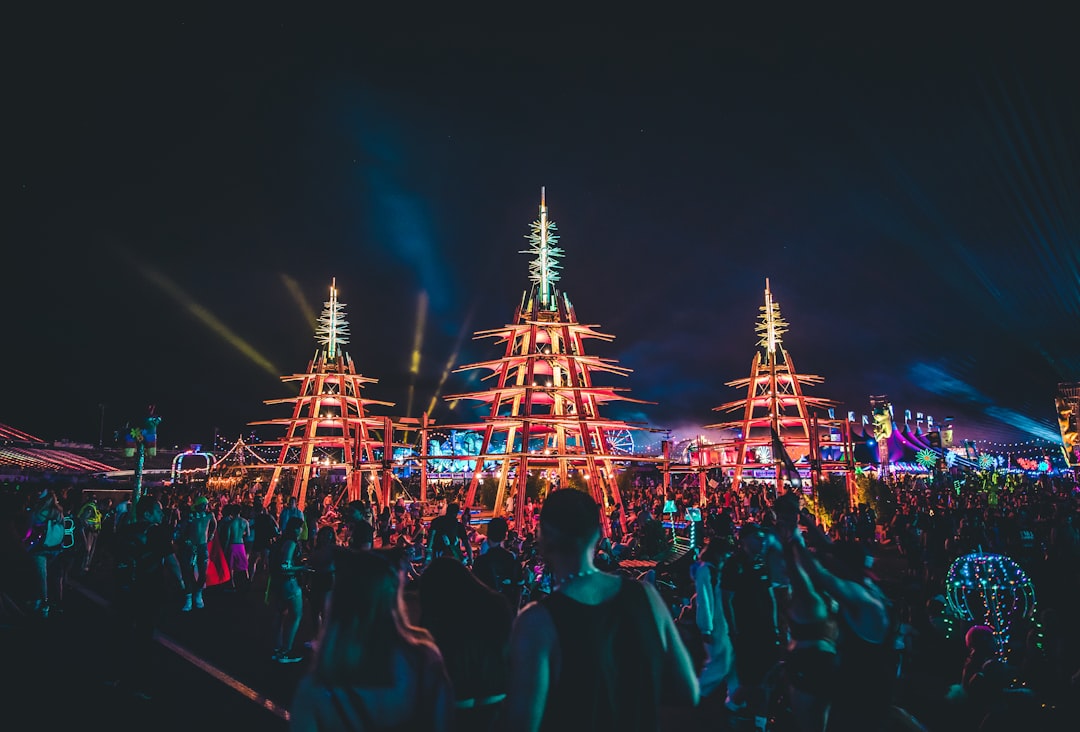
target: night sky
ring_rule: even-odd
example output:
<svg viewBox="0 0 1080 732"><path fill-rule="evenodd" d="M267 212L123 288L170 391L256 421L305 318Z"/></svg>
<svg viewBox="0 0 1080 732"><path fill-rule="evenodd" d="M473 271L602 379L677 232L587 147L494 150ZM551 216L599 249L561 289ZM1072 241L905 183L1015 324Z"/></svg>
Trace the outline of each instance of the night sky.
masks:
<svg viewBox="0 0 1080 732"><path fill-rule="evenodd" d="M502 29L466 24L433 28L326 21L322 29L283 19L221 31L205 21L161 18L138 29L100 22L12 25L7 80L3 303L5 322L0 421L46 438L97 442L104 403L104 437L155 404L165 444L209 443L214 432L237 436L249 421L286 415L262 401L289 394L275 375L304 369L316 348L311 324L335 276L354 334L347 348L363 374L379 379L366 396L396 402L389 414L418 416L437 393L436 421L469 421L468 409L449 410L441 396L477 386L444 369L502 353L471 332L508 323L529 280L525 237L543 185L566 252L561 283L583 321L617 337L593 350L634 370L628 379L608 382L654 404L615 410L612 415L679 432L728 418L711 410L741 395L723 383L748 375L766 276L790 328L784 343L800 370L826 377L807 393L841 400L840 414L867 414L870 394L888 394L897 408L956 418L958 436L1024 440L1056 435L1052 401L1058 382L1080 380L1080 55L1065 18L937 25L875 21L863 29L827 23L716 29L680 35L647 32L530 30L526 21ZM419 313L424 312L418 375L409 372Z"/></svg>

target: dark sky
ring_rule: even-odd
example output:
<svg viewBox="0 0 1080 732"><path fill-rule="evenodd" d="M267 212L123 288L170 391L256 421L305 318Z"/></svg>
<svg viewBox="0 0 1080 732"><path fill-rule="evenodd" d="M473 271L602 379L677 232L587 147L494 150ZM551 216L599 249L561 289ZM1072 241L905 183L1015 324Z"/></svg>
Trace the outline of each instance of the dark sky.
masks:
<svg viewBox="0 0 1080 732"><path fill-rule="evenodd" d="M799 369L826 377L811 393L843 401L841 412L867 413L869 394L889 394L896 408L958 418L958 432L1009 440L1053 436L1053 394L1059 381L1080 380L1080 94L1080 58L1064 17L938 24L877 18L845 26L818 20L753 30L733 26L689 33L531 30L525 21L499 29L467 24L429 28L325 21L322 28L282 19L226 30L204 21L160 18L143 26L103 22L13 24L7 77L3 303L5 327L0 421L48 438L96 441L104 403L105 435L156 404L165 443L209 442L215 428L235 436L249 421L285 415L261 400L288 395L274 374L302 370L317 347L303 305L317 313L335 276L354 332L348 349L362 373L380 380L366 395L395 402L394 415L418 415L434 396L475 388L458 373L439 386L445 366L496 356L496 347L469 335L507 322L528 282L524 239L543 185L566 252L562 283L582 319L617 337L594 350L635 370L621 385L654 404L615 413L675 431L721 420L712 408L740 395L723 383L746 375L755 349L754 326L766 276L791 328L784 342ZM422 293L427 303L418 376L408 372ZM436 420L465 420L441 401Z"/></svg>

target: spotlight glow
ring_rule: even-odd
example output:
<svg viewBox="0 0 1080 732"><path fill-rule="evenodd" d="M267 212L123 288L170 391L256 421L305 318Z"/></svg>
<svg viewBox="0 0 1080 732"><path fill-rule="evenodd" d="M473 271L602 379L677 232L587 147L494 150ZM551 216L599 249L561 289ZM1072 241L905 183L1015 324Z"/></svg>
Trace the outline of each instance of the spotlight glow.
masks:
<svg viewBox="0 0 1080 732"><path fill-rule="evenodd" d="M294 278L282 272L280 276L285 286L287 291L299 308L305 319L310 325L313 330L318 327L317 316L301 289L299 284Z"/></svg>
<svg viewBox="0 0 1080 732"><path fill-rule="evenodd" d="M234 332L211 312L198 303L173 281L155 268L139 262L137 267L146 278L184 308L193 316L223 340L245 356L256 365L276 377L280 374L280 370L250 344Z"/></svg>

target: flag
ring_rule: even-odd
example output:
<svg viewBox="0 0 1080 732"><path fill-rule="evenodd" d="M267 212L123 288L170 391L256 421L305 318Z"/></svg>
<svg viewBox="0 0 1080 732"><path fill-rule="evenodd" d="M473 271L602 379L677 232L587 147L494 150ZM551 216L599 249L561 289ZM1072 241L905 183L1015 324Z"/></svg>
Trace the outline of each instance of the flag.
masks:
<svg viewBox="0 0 1080 732"><path fill-rule="evenodd" d="M226 583L231 581L231 572L228 561L225 555L221 542L216 539L209 542L208 549L209 554L207 566L205 586L210 587Z"/></svg>
<svg viewBox="0 0 1080 732"><path fill-rule="evenodd" d="M779 457L783 464L783 477L787 479L794 488L802 488L802 480L797 468L787 452L776 429L771 427L772 437L772 449L774 457Z"/></svg>

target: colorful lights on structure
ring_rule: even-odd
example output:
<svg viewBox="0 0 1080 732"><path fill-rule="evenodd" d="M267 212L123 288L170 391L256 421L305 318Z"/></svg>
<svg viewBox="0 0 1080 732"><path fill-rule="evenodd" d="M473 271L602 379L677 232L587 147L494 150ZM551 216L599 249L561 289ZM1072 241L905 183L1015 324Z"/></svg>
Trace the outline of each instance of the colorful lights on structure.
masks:
<svg viewBox="0 0 1080 732"><path fill-rule="evenodd" d="M265 404L292 404L291 417L249 423L253 425L273 425L285 428L284 439L263 443L278 449L278 456L263 502L268 505L276 492L283 471L293 471L292 487L285 495L296 496L301 507L305 505L309 481L320 471L332 468L329 453L334 453L333 468L344 471L348 497L354 499L364 497L360 471L369 472L371 484L378 484L379 501L388 502L392 472L375 454L380 447L383 455L393 455L393 426L389 418L368 417L367 408L373 405L390 407L392 403L367 399L361 396L362 387L378 380L358 374L350 356L340 349L348 340L348 323L345 317L345 304L339 302L334 279L314 336L321 347L309 363L307 372L281 376L282 382L299 382L298 395L290 398L267 400Z"/></svg>
<svg viewBox="0 0 1080 732"><path fill-rule="evenodd" d="M327 359L332 360L336 358L340 346L347 345L349 332L344 310L345 304L337 301L336 278L333 278L330 290L330 299L324 302L324 309L318 320L316 331L316 340L324 347Z"/></svg>
<svg viewBox="0 0 1080 732"><path fill-rule="evenodd" d="M717 441L717 446L733 448L734 464L725 463L700 466L700 490L704 499L707 469L719 467L732 475L734 485L738 485L746 473L754 474L760 470L769 470L778 485L787 478L793 486L803 484L803 480L793 468L803 464L810 476L810 486L825 479L824 474L840 473L845 476L849 494L853 493L855 468L849 422L833 417L834 400L805 396L802 386L821 384L824 378L816 375L798 373L781 340L788 327L766 279L765 298L755 329L760 349L754 353L749 378L726 382L729 387L746 388L746 397L717 407L713 411L742 411L742 419L705 426L709 429L733 430L737 436Z"/></svg>
<svg viewBox="0 0 1080 732"><path fill-rule="evenodd" d="M555 292L554 283L560 280L558 272L560 265L557 260L563 255L563 249L557 246L559 236L555 233L557 229L555 222L548 220L545 190L542 186L539 218L531 224L531 231L525 238L529 241L530 247L520 253L532 254L536 257L529 265L529 278L537 287L541 308L545 310L554 310Z"/></svg>
<svg viewBox="0 0 1080 732"><path fill-rule="evenodd" d="M927 449L922 449L917 452L915 457L918 464L927 469L933 468L937 462L938 456L933 450Z"/></svg>
<svg viewBox="0 0 1080 732"><path fill-rule="evenodd" d="M502 358L457 367L456 372L485 368L496 383L489 390L444 396L447 401L474 400L487 405L483 423L451 427L482 432L479 454L470 457L474 465L464 504L472 507L482 473L495 462L498 481L494 510L495 515L504 514L507 501L512 501L515 521L519 526L524 519L525 487L529 474L546 475L556 487L568 488L571 475L582 480L605 512L621 500L616 479L621 461L657 462L661 459L625 454L627 431L648 429L601 416L601 407L612 401L644 402L622 395L625 389L595 385L594 374L627 375L631 370L617 366L613 360L587 355L585 345L588 339L610 341L615 338L579 321L569 298L554 287L562 249L554 246L556 225L547 218L546 197L542 189L539 218L531 226L529 254L534 256L529 268L530 290L524 293L512 322L500 328L476 332L474 338L493 338L506 345Z"/></svg>
<svg viewBox="0 0 1080 732"><path fill-rule="evenodd" d="M193 458L201 458L203 465L199 468L193 469L189 469L185 472L196 472L201 471L208 477L211 470L215 463L214 456L212 453L202 451L201 445L193 445L190 449L179 453L174 457L171 467L171 479L173 483L177 483L184 473L183 464L186 460Z"/></svg>
<svg viewBox="0 0 1080 732"><path fill-rule="evenodd" d="M960 617L971 624L986 625L993 629L999 655L1007 659L1012 649L1011 634L1016 625L1033 619L1036 607L1036 600L1033 584L1022 568L1008 556L995 554L973 553L957 558L951 566L945 579L945 592L948 605Z"/></svg>
<svg viewBox="0 0 1080 732"><path fill-rule="evenodd" d="M1058 393L1055 399L1055 406L1062 442L1061 448L1067 467L1072 468L1080 476L1080 383L1060 383L1058 389Z"/></svg>

